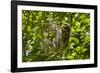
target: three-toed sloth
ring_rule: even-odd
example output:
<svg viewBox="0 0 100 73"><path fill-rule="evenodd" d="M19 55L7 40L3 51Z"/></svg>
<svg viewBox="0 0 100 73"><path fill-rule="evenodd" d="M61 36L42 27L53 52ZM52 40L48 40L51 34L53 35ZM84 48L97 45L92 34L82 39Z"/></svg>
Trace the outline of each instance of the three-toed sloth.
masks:
<svg viewBox="0 0 100 73"><path fill-rule="evenodd" d="M69 39L70 35L70 25L69 24L65 24L64 26L60 28L56 27L54 31L55 35L55 37L54 37L52 42L51 42L55 48L61 48L62 47L63 48L68 46Z"/></svg>
<svg viewBox="0 0 100 73"><path fill-rule="evenodd" d="M60 28L56 27L54 30L54 31L51 32L54 33L55 36L51 41L50 38L44 38L43 40L43 44L42 48L44 49L45 48L45 53L47 53L47 50L46 49L49 49L50 46L52 50L52 52L56 51L60 50L58 51L63 51L64 49L68 47L68 45L70 34L70 25L69 24L65 24L64 26ZM48 33L48 32L47 31L47 33Z"/></svg>

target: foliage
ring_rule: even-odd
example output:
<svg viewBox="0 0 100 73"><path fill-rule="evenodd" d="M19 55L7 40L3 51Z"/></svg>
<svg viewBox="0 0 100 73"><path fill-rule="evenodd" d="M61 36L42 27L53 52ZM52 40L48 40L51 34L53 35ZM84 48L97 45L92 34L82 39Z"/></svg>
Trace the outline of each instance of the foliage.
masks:
<svg viewBox="0 0 100 73"><path fill-rule="evenodd" d="M74 60L85 59L89 59L90 57L90 14L88 13L84 13L66 12L53 12L37 11L23 10L22 13L22 58L23 62L27 62L27 61L31 62L36 61L48 61L65 60ZM68 28L65 28L66 27Z"/></svg>

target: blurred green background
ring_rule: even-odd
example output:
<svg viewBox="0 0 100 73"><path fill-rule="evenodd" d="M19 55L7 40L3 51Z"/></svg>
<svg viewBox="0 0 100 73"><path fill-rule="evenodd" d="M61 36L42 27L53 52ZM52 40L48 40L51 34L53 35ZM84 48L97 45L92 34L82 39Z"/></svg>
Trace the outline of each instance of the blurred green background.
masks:
<svg viewBox="0 0 100 73"><path fill-rule="evenodd" d="M22 62L26 62L41 61L51 61L68 60L80 60L89 59L90 57L90 15L89 13L85 13L65 12L54 12L36 11L26 10L22 10Z"/></svg>

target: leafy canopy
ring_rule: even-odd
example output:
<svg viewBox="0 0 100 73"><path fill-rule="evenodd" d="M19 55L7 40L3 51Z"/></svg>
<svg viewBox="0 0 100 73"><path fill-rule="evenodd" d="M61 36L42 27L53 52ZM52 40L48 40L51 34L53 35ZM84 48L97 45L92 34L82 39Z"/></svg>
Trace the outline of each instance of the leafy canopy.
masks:
<svg viewBox="0 0 100 73"><path fill-rule="evenodd" d="M90 14L88 13L84 13L66 12L53 12L37 11L23 10L22 13L22 55L22 61L25 62L30 61L28 62L39 61L48 61L65 60L70 60L89 59L90 57ZM65 41L68 43L66 47L66 45L63 45L63 43L61 39L57 42L56 41L57 36L57 30L59 31L58 34L62 28L63 27L67 25L69 25L70 31L65 32L62 32L62 36L64 34L66 36L67 36L66 34L67 32L71 35L70 36L68 39L65 39L69 41ZM56 46L56 42L58 45L60 42L60 47L54 47ZM63 37L62 39L64 39Z"/></svg>

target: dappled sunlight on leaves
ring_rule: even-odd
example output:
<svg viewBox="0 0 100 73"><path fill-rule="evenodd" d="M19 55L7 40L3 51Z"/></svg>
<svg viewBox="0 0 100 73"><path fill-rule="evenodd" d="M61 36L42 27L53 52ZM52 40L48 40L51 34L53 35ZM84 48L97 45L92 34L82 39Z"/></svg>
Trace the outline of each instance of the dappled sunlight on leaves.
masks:
<svg viewBox="0 0 100 73"><path fill-rule="evenodd" d="M22 49L23 47L22 52L23 56L22 57L22 61L25 62L42 61L49 61L66 60L80 60L89 59L90 57L90 14L86 13L62 12L51 12L37 11L23 10L22 13Z"/></svg>

